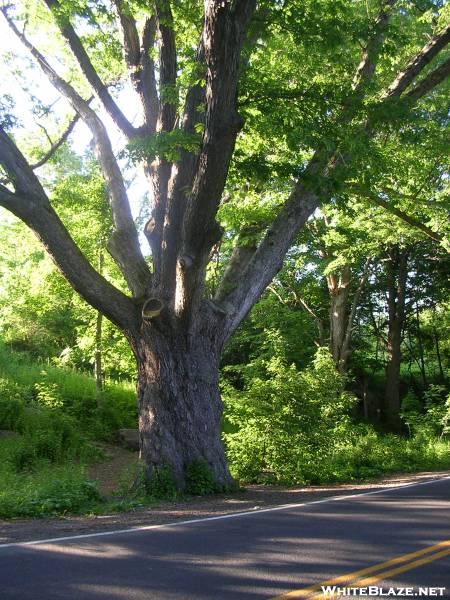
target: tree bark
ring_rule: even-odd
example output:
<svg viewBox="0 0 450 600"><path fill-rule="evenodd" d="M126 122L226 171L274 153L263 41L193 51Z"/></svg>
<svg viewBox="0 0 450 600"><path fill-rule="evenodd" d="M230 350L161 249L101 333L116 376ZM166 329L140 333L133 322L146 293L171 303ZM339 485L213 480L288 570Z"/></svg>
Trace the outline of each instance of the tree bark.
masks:
<svg viewBox="0 0 450 600"><path fill-rule="evenodd" d="M432 328L433 332L433 337L435 345L437 362L438 363L439 375L440 381L444 383L446 378L444 372L441 355L440 349L439 338L435 325L433 324ZM433 320L435 317L435 315L433 315Z"/></svg>
<svg viewBox="0 0 450 600"><path fill-rule="evenodd" d="M227 462L221 440L222 403L219 390L219 353L214 332L203 329L195 335L173 330L156 331L156 326L144 323L140 332L134 335L131 342L138 363L138 379L137 390L139 406L139 422L141 454L149 481L160 469L169 468L179 490L184 488L186 469L194 460L206 461L213 474L217 485L225 488L234 483L228 469Z"/></svg>
<svg viewBox="0 0 450 600"><path fill-rule="evenodd" d="M342 364L343 358L342 353L347 327L347 317L348 303L350 288L351 272L348 265L343 267L338 280L335 275L328 275L327 280L331 300L330 309L330 349L335 363L339 370L342 370Z"/></svg>
<svg viewBox="0 0 450 600"><path fill-rule="evenodd" d="M407 250L401 250L397 247L390 252L390 260L387 267L388 271L388 313L389 317L388 326L387 355L385 394L385 418L387 425L395 429L400 429L400 379L402 334L405 318L405 303L407 279L407 261L408 255Z"/></svg>
<svg viewBox="0 0 450 600"><path fill-rule="evenodd" d="M95 346L94 367L94 372L96 384L97 400L98 402L102 393L103 389L103 381L102 358L102 327L103 315L99 310L97 313L96 322Z"/></svg>

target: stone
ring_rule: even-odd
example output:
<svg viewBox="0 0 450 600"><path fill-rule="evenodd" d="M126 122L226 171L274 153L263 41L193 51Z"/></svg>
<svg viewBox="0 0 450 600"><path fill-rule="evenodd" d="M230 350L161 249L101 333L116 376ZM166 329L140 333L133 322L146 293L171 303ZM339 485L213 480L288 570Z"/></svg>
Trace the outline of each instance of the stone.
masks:
<svg viewBox="0 0 450 600"><path fill-rule="evenodd" d="M119 439L122 445L127 448L131 450L138 451L139 449L139 431L136 429L119 429L118 433Z"/></svg>

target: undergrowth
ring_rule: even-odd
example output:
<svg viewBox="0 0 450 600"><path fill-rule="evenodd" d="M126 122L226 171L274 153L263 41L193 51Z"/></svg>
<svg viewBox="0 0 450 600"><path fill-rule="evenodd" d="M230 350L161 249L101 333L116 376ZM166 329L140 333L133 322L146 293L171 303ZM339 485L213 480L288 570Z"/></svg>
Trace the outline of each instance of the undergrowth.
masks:
<svg viewBox="0 0 450 600"><path fill-rule="evenodd" d="M431 389L423 412L419 414L416 410L403 413L404 422L408 425L409 435L380 434L371 425L354 423L350 416L357 399L346 392L346 378L338 373L327 350L320 348L312 364L301 372L293 365L288 365L281 355L266 361L258 360L240 369L240 378L245 382L244 389L237 389L225 380L223 390L228 426L224 438L232 473L239 481L277 483L288 485L342 482L374 477L391 473L450 469L450 442L447 431L450 412L450 401L445 402L444 390Z"/></svg>
<svg viewBox="0 0 450 600"><path fill-rule="evenodd" d="M99 398L92 377L70 370L32 362L27 355L12 352L0 344L0 431L0 494L0 517L39 517L51 515L99 510L100 496L95 484L87 479L86 468L91 462L102 458L102 453L96 444L97 440L112 441L117 430L122 427L135 427L137 422L135 393L130 383L115 384L109 381Z"/></svg>

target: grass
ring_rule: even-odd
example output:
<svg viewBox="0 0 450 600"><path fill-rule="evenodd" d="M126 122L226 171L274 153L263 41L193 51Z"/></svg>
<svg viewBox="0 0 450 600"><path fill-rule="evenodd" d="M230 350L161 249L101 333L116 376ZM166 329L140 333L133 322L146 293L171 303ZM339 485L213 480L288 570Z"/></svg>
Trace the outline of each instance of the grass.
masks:
<svg viewBox="0 0 450 600"><path fill-rule="evenodd" d="M117 383L109 382L99 398L93 378L73 370L46 365L33 361L27 355L10 351L5 345L0 345L0 429L11 430L16 435L0 439L0 517L4 518L29 516L38 517L59 514L99 510L100 496L93 482L88 479L85 469L90 462L101 459L101 453L94 443L99 440L111 441L119 427L137 427L137 409L134 389L131 383L125 382Z"/></svg>
<svg viewBox="0 0 450 600"><path fill-rule="evenodd" d="M20 394L24 400L37 399L48 403L55 402L60 403L65 413L75 417L82 426L84 431L91 431L94 436L108 439L112 432L121 427L137 427L137 409L135 387L131 382L117 382L107 381L100 397L98 395L93 377L67 368L62 368L36 362L30 359L28 355L11 351L3 344L0 344L0 378L18 388Z"/></svg>
<svg viewBox="0 0 450 600"><path fill-rule="evenodd" d="M24 353L12 351L0 342L0 376L12 380L20 386L30 387L43 379L57 385L62 396L67 399L87 400L96 399L96 385L92 375L82 373L73 369L57 367L50 364L37 362ZM129 404L131 399L135 396L135 387L133 383L128 381L106 381L104 395L112 401L122 404Z"/></svg>
<svg viewBox="0 0 450 600"><path fill-rule="evenodd" d="M0 518L31 517L44 517L72 513L85 513L92 509L99 504L100 498L95 483L87 480L83 465L72 464L59 465L43 465L34 473L30 472L18 474L4 469L0 472L2 483L0 490Z"/></svg>

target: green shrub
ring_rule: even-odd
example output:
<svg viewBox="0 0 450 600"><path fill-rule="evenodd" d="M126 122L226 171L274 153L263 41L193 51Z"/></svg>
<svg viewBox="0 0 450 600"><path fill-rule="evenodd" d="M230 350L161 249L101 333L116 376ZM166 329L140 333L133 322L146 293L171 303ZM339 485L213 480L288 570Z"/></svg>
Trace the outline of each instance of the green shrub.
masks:
<svg viewBox="0 0 450 600"><path fill-rule="evenodd" d="M4 460L8 461L15 472L27 470L35 470L42 461L60 464L67 460L80 459L87 462L99 456L99 451L93 446L80 433L75 420L56 409L44 409L36 405L32 405L25 408L19 426L20 438L11 441L11 445L4 452Z"/></svg>
<svg viewBox="0 0 450 600"><path fill-rule="evenodd" d="M19 472L27 470L32 470L35 466L38 460L35 447L30 440L20 440L15 447L12 448L9 454L5 458L11 465L15 472Z"/></svg>
<svg viewBox="0 0 450 600"><path fill-rule="evenodd" d="M178 493L176 483L171 469L168 465L163 467L154 468L150 481L145 481L145 487L148 495L156 499L175 499Z"/></svg>
<svg viewBox="0 0 450 600"><path fill-rule="evenodd" d="M186 482L185 493L193 495L204 495L216 493L219 490L213 473L209 465L206 460L199 459L189 463L186 469Z"/></svg>
<svg viewBox="0 0 450 600"><path fill-rule="evenodd" d="M84 433L107 440L111 440L115 430L124 427L135 427L137 423L137 405L134 384L127 382L114 383L107 380L99 402L94 378L90 375L74 371L73 369L43 365L30 359L29 355L12 351L0 342L0 404L0 417L7 410L1 408L2 400L17 397L26 404L33 401L43 408L59 409L76 420ZM2 395L2 385L6 390Z"/></svg>
<svg viewBox="0 0 450 600"><path fill-rule="evenodd" d="M224 435L228 455L233 475L240 479L254 481L261 480L288 483L302 483L315 478L314 470L319 463L325 465L327 456L333 453L336 442L349 428L349 413L355 402L354 398L345 391L345 378L336 371L328 350L319 349L311 366L300 372L294 365L288 366L282 357L276 357L264 362L250 364L244 392L237 390L230 385L224 385L224 399L227 419L238 431Z"/></svg>
<svg viewBox="0 0 450 600"><path fill-rule="evenodd" d="M0 429L3 429L16 431L23 417L24 406L27 396L27 389L7 379L0 378Z"/></svg>
<svg viewBox="0 0 450 600"><path fill-rule="evenodd" d="M64 404L59 391L57 383L52 382L42 381L34 384L35 398L37 403L43 407L51 409L55 409L62 408Z"/></svg>
<svg viewBox="0 0 450 600"><path fill-rule="evenodd" d="M345 392L345 379L337 372L327 351L319 350L312 365L301 371L287 364L282 358L276 357L265 363L255 362L243 369L245 384L243 392L226 383L223 386L225 417L233 427L224 436L232 474L240 480L250 482L258 481L288 484L327 483L374 477L389 473L433 469L447 469L450 465L450 442L437 439L450 416L450 399L447 405L442 402L442 390L432 387L425 397L425 413L415 412L420 405L411 395L403 406L411 427L411 438L378 434L372 426L352 423L348 416L355 400Z"/></svg>
<svg viewBox="0 0 450 600"><path fill-rule="evenodd" d="M0 518L23 517L41 517L53 515L86 511L100 501L99 493L94 483L86 480L82 469L74 465L69 465L62 467L41 470L38 474L28 474L18 477L2 472L2 484L0 488Z"/></svg>

